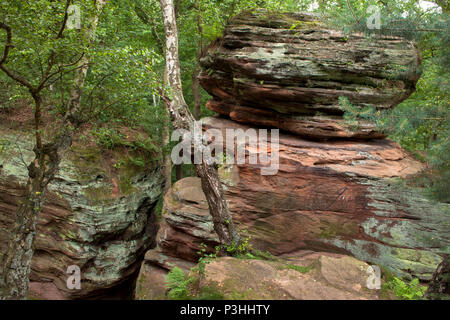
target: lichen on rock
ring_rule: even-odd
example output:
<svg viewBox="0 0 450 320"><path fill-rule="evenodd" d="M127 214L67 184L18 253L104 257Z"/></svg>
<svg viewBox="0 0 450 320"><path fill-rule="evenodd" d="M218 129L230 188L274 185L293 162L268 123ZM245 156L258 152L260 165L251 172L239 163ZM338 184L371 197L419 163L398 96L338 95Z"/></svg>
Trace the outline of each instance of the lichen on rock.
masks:
<svg viewBox="0 0 450 320"><path fill-rule="evenodd" d="M157 228L156 218L153 209L161 193L162 177L159 167L154 167L149 170L128 168L126 173L114 168L110 160L98 146L85 146L76 142L70 151L61 163L59 173L48 187L45 204L38 220L30 281L29 297L43 299L55 299L132 298L134 294L134 286L141 262L146 251L153 246ZM27 175L26 165L33 157L33 141L28 134L22 134L2 128L2 138L12 142L6 151L0 154L0 222L2 229L0 236L0 252L5 251L16 206L22 194ZM81 270L81 290L68 290L66 283L68 277L67 268L72 265L77 265ZM118 182L120 175L126 175L132 190L121 190Z"/></svg>

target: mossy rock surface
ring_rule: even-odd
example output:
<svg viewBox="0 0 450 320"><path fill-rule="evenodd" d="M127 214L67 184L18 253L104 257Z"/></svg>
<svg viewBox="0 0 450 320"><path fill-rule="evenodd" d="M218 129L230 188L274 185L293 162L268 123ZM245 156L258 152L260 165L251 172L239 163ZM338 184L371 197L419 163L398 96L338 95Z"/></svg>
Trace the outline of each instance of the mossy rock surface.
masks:
<svg viewBox="0 0 450 320"><path fill-rule="evenodd" d="M156 161L149 161L147 167L139 167L130 162L125 146L110 150L104 150L101 146L91 143L83 143L76 139L74 144L60 164L60 169L56 177L48 187L45 204L38 220L32 268L30 296L45 299L58 299L116 297L131 297L134 284L145 251L153 245L157 228L153 210L161 193L163 178ZM0 153L0 206L8 208L1 213L0 251L5 250L10 228L13 222L15 209L21 197L28 174L26 166L34 158L33 149L33 139L30 133L12 130L0 127L0 134L3 140L11 141L6 150ZM83 275L82 290L72 291L68 290L66 284L67 268L72 265L79 266Z"/></svg>
<svg viewBox="0 0 450 320"><path fill-rule="evenodd" d="M224 295L224 299L265 300L313 300L317 299L324 300L331 300L378 299L380 291L367 289L367 274L368 264L348 256L325 254L317 253L300 258L280 259L273 261L254 259L218 258L206 265L204 276L200 281L200 287L205 286L213 287Z"/></svg>

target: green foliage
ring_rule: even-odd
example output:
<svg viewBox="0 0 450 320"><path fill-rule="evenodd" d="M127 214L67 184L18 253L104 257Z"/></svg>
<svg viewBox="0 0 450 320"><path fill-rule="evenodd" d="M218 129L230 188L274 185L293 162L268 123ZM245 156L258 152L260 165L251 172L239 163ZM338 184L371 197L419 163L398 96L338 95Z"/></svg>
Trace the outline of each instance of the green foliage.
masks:
<svg viewBox="0 0 450 320"><path fill-rule="evenodd" d="M207 264L209 264L212 260L217 258L218 252L220 251L220 247L218 245L215 249L215 253L207 253L207 248L206 244L202 243L201 245L200 243L200 249L201 250L196 253L200 256L198 262L198 274L202 277L204 276L204 272Z"/></svg>
<svg viewBox="0 0 450 320"><path fill-rule="evenodd" d="M195 296L195 300L224 300L224 294L220 292L217 288L210 286L203 286L199 291L196 297Z"/></svg>
<svg viewBox="0 0 450 320"><path fill-rule="evenodd" d="M384 283L382 289L385 290L390 290L399 298L403 300L418 300L422 298L426 290L426 287L420 285L418 279L416 278L408 282L406 282L397 277L393 277L388 281Z"/></svg>
<svg viewBox="0 0 450 320"><path fill-rule="evenodd" d="M0 155L5 154L8 149L11 144L11 142L7 140L1 139L0 140Z"/></svg>
<svg viewBox="0 0 450 320"><path fill-rule="evenodd" d="M158 218L161 218L163 213L164 198L164 194L161 194L157 202L154 210L155 214Z"/></svg>
<svg viewBox="0 0 450 320"><path fill-rule="evenodd" d="M285 266L288 269L295 270L297 271L305 274L309 272L309 271L313 269L313 267L309 266L300 266L287 263Z"/></svg>
<svg viewBox="0 0 450 320"><path fill-rule="evenodd" d="M355 131L359 129L359 120L365 120L377 122L380 120L380 113L375 108L371 106L367 106L363 107L357 106L351 103L347 97L339 96L339 102L341 107L344 112L344 116L343 117L346 122L349 126L352 131Z"/></svg>
<svg viewBox="0 0 450 320"><path fill-rule="evenodd" d="M237 246L235 244L231 245L224 245L215 247L215 252L207 252L207 245L203 243L200 246L200 251L196 252L199 256L198 265L198 272L201 278L203 276L206 265L218 257L221 251L224 250L228 254L241 259L255 259L259 258L250 251L252 251L249 244L250 237L247 230L242 230L242 239L241 243Z"/></svg>
<svg viewBox="0 0 450 320"><path fill-rule="evenodd" d="M170 299L177 300L186 300L190 298L190 294L189 287L192 283L192 279L186 276L182 270L178 267L174 267L166 276L166 285L169 290L168 295Z"/></svg>
<svg viewBox="0 0 450 320"><path fill-rule="evenodd" d="M209 286L203 286L202 288L195 290L195 285L199 280L192 276L185 275L183 271L179 267L174 267L168 274L166 277L166 286L168 289L168 295L169 299L176 300L223 300L224 296L217 288Z"/></svg>
<svg viewBox="0 0 450 320"><path fill-rule="evenodd" d="M79 55L81 51L85 50L87 45L87 40L79 36L79 32L75 29L69 30L65 29L64 37L55 37L61 29L64 16L66 1L51 1L37 0L32 2L24 1L14 1L2 2L0 5L0 18L10 26L12 30L14 47L10 52L7 63L8 67L17 73L27 78L34 87L39 83L43 76L43 69L53 52L56 59L59 64L65 64L71 61ZM92 2L86 1L80 1L79 6L86 13L83 17L82 23L86 24L86 19L93 14L94 8ZM3 53L4 37L4 33L2 32L0 49ZM56 67L50 71L55 71Z"/></svg>
<svg viewBox="0 0 450 320"><path fill-rule="evenodd" d="M450 40L449 31L450 21L448 13L448 7L443 7L441 1L434 7L425 9L411 0L399 2L395 1L376 1L339 0L332 1L333 5L329 10L324 5L319 9L330 17L330 21L347 32L363 31L367 34L370 41L376 41L377 37L388 35L396 35L405 37L416 41L423 59L423 73L416 86L416 91L406 100L391 111L381 111L369 106L354 106L345 98L339 99L345 112L344 117L352 130L358 129L358 120L368 120L376 124L378 130L387 134L390 138L399 142L401 146L415 155L418 159L427 163L428 169L414 180L414 185L424 187L425 193L434 199L443 202L450 203L450 190L449 186L450 176L449 160L450 148L450 97L449 93L450 79ZM382 25L380 30L369 30L366 25L366 20L370 13L366 9L371 5L377 5L381 11ZM438 5L447 10L438 10Z"/></svg>
<svg viewBox="0 0 450 320"><path fill-rule="evenodd" d="M269 252L267 251L262 251L254 249L252 249L252 255L257 259L272 261L278 261L279 259Z"/></svg>
<svg viewBox="0 0 450 320"><path fill-rule="evenodd" d="M450 98L449 90L450 78L449 73L442 73L442 69L432 61L424 61L424 75L419 79L416 92L392 111L378 111L371 107L362 108L352 105L346 98L340 97L341 104L345 112L344 117L350 125L352 129L357 128L358 119L365 119L375 123L379 131L387 133L391 139L398 141L402 147L414 154L419 160L427 162L429 169L415 179L415 185L427 188L424 190L430 197L442 202L450 203L450 191L448 187L450 179Z"/></svg>
<svg viewBox="0 0 450 320"><path fill-rule="evenodd" d="M249 235L247 230L242 230L241 238L241 242L238 245L234 243L231 245L224 245L224 249L225 249L227 253L237 257L243 256L248 256L249 252L251 256L250 249L249 241L251 237L250 235ZM230 223L227 220L226 223Z"/></svg>
<svg viewBox="0 0 450 320"><path fill-rule="evenodd" d="M302 1L290 0L187 0L178 2L176 10L178 14L177 21L179 32L179 52L184 99L192 109L194 105L193 77L198 67L198 58L210 42L222 36L227 23L236 15L245 11L251 11L257 8L263 8L274 11L306 10L315 1L309 0ZM133 20L140 27L136 27L136 37L148 43L148 47L159 55L163 55L161 42L164 38L164 27L162 23L159 0L138 0L129 5L136 14ZM206 102L211 98L200 86L199 90L200 94L201 117L213 116L215 113L205 108ZM155 66L154 71L162 77L165 64L160 61ZM190 176L195 175L195 171L190 167L183 167L183 174Z"/></svg>
<svg viewBox="0 0 450 320"><path fill-rule="evenodd" d="M112 149L115 147L123 145L125 140L125 135L122 134L116 129L104 127L101 127L96 129L92 130L92 134L97 138L97 143L101 146L106 149Z"/></svg>
<svg viewBox="0 0 450 320"><path fill-rule="evenodd" d="M15 82L11 82L9 78L4 74L0 71L0 116L8 114L12 114L15 110L16 104L21 98L26 96L26 93L23 87L22 87Z"/></svg>
<svg viewBox="0 0 450 320"><path fill-rule="evenodd" d="M11 26L14 46L11 50L6 64L8 68L27 79L35 86L41 81L47 67L51 66L49 73L54 75L45 86L41 94L44 102L42 107L44 112L48 112L57 117L65 113L70 91L73 85L76 63L82 55L89 58L89 67L81 97L82 113L83 119L95 125L106 123L134 128L143 128L153 139L153 146L160 145L163 121L163 109L158 99L157 84L160 79L158 68L163 62L162 56L150 46L147 38L142 36L144 30L148 30L148 26L142 24L133 12L130 2L125 0L108 1L100 17L94 40L86 38L86 30L95 12L94 1L82 0L75 3L80 9L82 30L63 28L66 1L53 1L37 0L32 2L24 1L14 1L0 4L0 17ZM22 99L29 97L29 93L0 71L0 112L12 106ZM101 143L110 148L119 141L107 139L121 138L109 132L100 132L98 136ZM4 32L0 31L0 51L3 52ZM143 165L139 159L134 159L137 165ZM60 65L71 65L72 67L60 68ZM62 36L57 37L59 30L63 30ZM48 63L52 60L56 61L52 66Z"/></svg>
<svg viewBox="0 0 450 320"><path fill-rule="evenodd" d="M99 146L106 150L114 150L120 148L127 148L123 158L114 165L115 169L119 169L124 165L139 167L143 168L152 163L156 163L161 160L161 153L160 149L151 138L140 134L133 138L129 137L122 133L120 129L118 128L104 126L102 127L95 127L90 131Z"/></svg>
<svg viewBox="0 0 450 320"><path fill-rule="evenodd" d="M436 64L436 60L432 59L424 62L424 73L417 85L417 91L393 111L391 115L390 127L391 137L397 141L406 149L413 153L420 159L428 163L429 169L416 181L426 188L429 195L437 200L450 203L450 191L449 187L450 175L450 97L449 89L450 77L448 72L443 73L442 66Z"/></svg>

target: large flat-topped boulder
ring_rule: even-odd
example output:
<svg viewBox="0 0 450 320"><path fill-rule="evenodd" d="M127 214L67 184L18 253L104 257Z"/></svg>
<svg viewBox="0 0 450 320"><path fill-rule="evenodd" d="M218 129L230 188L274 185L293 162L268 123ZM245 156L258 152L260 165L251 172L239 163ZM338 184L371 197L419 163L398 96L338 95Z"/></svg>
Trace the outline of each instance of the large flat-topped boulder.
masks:
<svg viewBox="0 0 450 320"><path fill-rule="evenodd" d="M214 97L207 105L208 108L239 122L275 127L301 135L319 138L382 138L382 134L376 132L374 125L368 122L361 122L357 130L352 130L342 117L344 111L339 102L339 97L345 97L357 107L373 106L377 109L391 109L412 94L420 74L420 57L414 43L398 37L386 37L369 39L362 34L345 34L329 26L318 15L297 13L273 14L262 11L238 15L227 27L223 37L211 45L201 60L203 70L200 76L201 85Z"/></svg>
<svg viewBox="0 0 450 320"><path fill-rule="evenodd" d="M224 183L225 195L234 221L241 230L247 230L251 237L250 242L257 249L268 251L277 256L294 255L305 250L322 251L350 254L358 259L386 267L399 276L411 275L428 280L442 259L442 255L449 252L450 244L448 225L450 218L449 205L430 202L416 189L406 186L402 179L421 170L423 165L412 158L394 142L385 139L369 141L308 141L292 135L280 134L279 153L279 172L275 175L264 176L259 173L261 165L247 163L252 153L260 154L260 148L246 147L246 164L220 165L219 172ZM199 178L189 177L176 182L164 198L163 222L157 236L158 247L151 253L146 255L146 262L170 270L174 265L185 267L187 262L196 262L203 242L213 251L218 242ZM246 131L248 127L229 120L217 118L203 119L205 127L221 130L241 128Z"/></svg>
<svg viewBox="0 0 450 320"><path fill-rule="evenodd" d="M369 265L352 257L343 255L327 253L304 252L301 256L277 258L272 256L270 260L225 257L213 259L206 265L201 275L194 269L181 268L196 282L196 287L191 289L188 295L193 298L198 297L199 292L216 292L217 296L226 300L360 300L388 299L392 298L388 292L367 288ZM165 285L165 276L168 272L155 267L146 257L137 282L136 299L141 300L149 299L153 300L166 299L168 291Z"/></svg>
<svg viewBox="0 0 450 320"><path fill-rule="evenodd" d="M216 289L223 293L225 300L239 299L260 300L378 300L380 291L367 289L367 272L369 265L364 262L348 256L315 253L298 258L289 259L287 264L284 260L274 261L246 260L227 257L214 260L205 267L205 276L200 279L200 287L208 286Z"/></svg>

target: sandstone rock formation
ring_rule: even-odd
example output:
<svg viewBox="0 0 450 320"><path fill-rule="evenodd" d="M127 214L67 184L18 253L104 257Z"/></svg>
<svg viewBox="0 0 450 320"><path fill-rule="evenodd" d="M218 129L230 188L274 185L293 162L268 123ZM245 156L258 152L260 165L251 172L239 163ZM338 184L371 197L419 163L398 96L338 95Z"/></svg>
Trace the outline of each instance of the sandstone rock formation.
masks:
<svg viewBox="0 0 450 320"><path fill-rule="evenodd" d="M448 231L450 212L448 205L430 202L421 195L420 191L406 186L401 179L422 169L422 165L413 159L394 142L387 140L356 142L339 141L327 142L308 141L292 135L280 134L280 166L277 175L261 176L259 164L223 165L219 170L225 187L227 200L234 219L242 230L248 230L253 247L279 256L309 250L325 251L350 254L359 259L383 266L402 276L412 275L424 279L429 279L441 260L441 254L448 252L450 244L450 235ZM200 243L206 243L212 251L217 242L199 179L192 177L178 181L165 197L164 220L158 233L158 248L146 254L146 262L170 270L174 265L185 266L179 260L197 262ZM246 131L247 127L226 119L210 118L204 120L206 126L220 129L240 127ZM246 147L247 155L260 150Z"/></svg>
<svg viewBox="0 0 450 320"><path fill-rule="evenodd" d="M57 299L132 298L136 279L145 252L154 245L154 240L157 228L153 209L161 191L162 178L158 169L152 169L147 172L133 168L114 169L110 160L98 147L89 147L82 144L77 144L62 163L60 172L48 189L47 198L38 222L32 268L29 296L41 299ZM3 253L6 247L16 208L22 194L27 174L26 164L32 159L32 138L26 133L1 129L1 141L8 141L9 145L0 154L0 253ZM68 277L67 268L72 265L77 265L81 270L81 290L68 290L66 283Z"/></svg>
<svg viewBox="0 0 450 320"><path fill-rule="evenodd" d="M227 26L223 37L210 46L201 60L203 71L200 76L201 85L215 98L207 103L208 108L239 122L274 127L300 135L317 138L383 138L370 122L360 121L358 130L352 130L342 117L343 109L338 101L339 96L346 97L358 107L374 106L377 110L392 108L405 99L413 92L420 73L420 57L414 44L397 37L385 37L369 41L363 34L347 35L332 28L315 15L301 13L277 14L257 11L238 16Z"/></svg>
<svg viewBox="0 0 450 320"><path fill-rule="evenodd" d="M272 15L260 12L237 16L227 28L223 37L209 48L202 60L201 84L214 98L206 106L229 119L216 117L204 119L204 129L225 129L278 128L289 134L279 134L279 172L274 175L261 175L262 164L250 164L248 160L252 155L260 156L263 151L259 147L244 145L236 139L234 148L246 148L246 164L224 165L219 169L234 220L242 230L248 230L253 247L280 256L299 256L306 250L346 254L383 267L402 277L417 277L428 281L450 246L450 208L448 204L434 203L426 199L420 190L408 186L404 179L420 172L424 167L392 141L385 139L370 122L360 122L359 129L352 132L343 118L343 110L338 101L339 96L347 97L358 109L370 105L379 110L393 108L413 92L420 73L420 58L414 44L400 38L390 37L370 41L362 35L345 35L330 28L313 15L307 14ZM158 247L146 254L143 271L152 269L160 275L176 265L186 270L197 261L200 244L205 243L212 252L217 241L198 178L186 178L177 182L165 197L163 221L157 237Z"/></svg>
<svg viewBox="0 0 450 320"><path fill-rule="evenodd" d="M241 260L227 257L218 259L205 266L205 275L200 282L200 288L205 287L213 288L222 293L226 300L238 299L259 300L379 300L379 290L371 290L367 288L367 284L369 265L351 257L338 255L320 254L316 253L293 259L273 261L253 260Z"/></svg>

